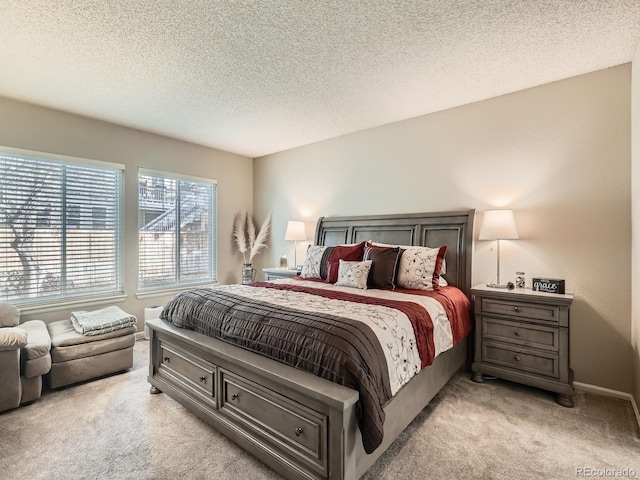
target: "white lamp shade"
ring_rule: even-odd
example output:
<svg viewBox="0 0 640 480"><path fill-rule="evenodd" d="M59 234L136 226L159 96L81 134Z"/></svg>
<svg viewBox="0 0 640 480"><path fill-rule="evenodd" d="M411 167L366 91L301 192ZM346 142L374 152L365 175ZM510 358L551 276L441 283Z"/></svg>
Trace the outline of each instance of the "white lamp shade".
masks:
<svg viewBox="0 0 640 480"><path fill-rule="evenodd" d="M292 241L301 241L306 240L306 231L304 222L300 221L288 221L285 234L285 240Z"/></svg>
<svg viewBox="0 0 640 480"><path fill-rule="evenodd" d="M519 238L515 223L513 211L511 210L489 210L484 212L482 223L479 234L479 240L500 240L517 239Z"/></svg>

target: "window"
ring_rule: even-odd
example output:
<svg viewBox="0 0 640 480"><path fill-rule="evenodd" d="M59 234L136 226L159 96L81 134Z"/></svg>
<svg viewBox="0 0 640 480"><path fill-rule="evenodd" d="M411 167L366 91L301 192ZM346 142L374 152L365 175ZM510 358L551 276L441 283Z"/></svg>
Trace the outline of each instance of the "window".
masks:
<svg viewBox="0 0 640 480"><path fill-rule="evenodd" d="M216 181L195 180L162 173L140 170L138 177L139 276L138 280L139 290L164 289L196 283L216 281Z"/></svg>
<svg viewBox="0 0 640 480"><path fill-rule="evenodd" d="M82 297L92 297L123 293L121 260L122 198L123 167L99 163L75 163L82 160L52 155L47 159L8 149L1 149L0 155L0 300L19 304L40 304Z"/></svg>

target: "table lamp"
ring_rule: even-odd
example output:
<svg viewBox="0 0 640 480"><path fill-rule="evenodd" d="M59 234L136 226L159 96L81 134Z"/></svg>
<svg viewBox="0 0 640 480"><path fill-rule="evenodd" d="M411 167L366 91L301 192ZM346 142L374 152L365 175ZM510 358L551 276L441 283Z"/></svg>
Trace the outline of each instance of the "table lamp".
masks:
<svg viewBox="0 0 640 480"><path fill-rule="evenodd" d="M288 221L285 234L285 240L291 241L295 241L294 260L294 269L297 269L297 242L306 240L306 231L304 222L300 221Z"/></svg>
<svg viewBox="0 0 640 480"><path fill-rule="evenodd" d="M491 283L487 284L488 287L497 288L506 288L507 286L500 283L500 240L519 239L512 210L489 210L484 212L481 226L479 234L479 240L497 240L497 270L496 283Z"/></svg>

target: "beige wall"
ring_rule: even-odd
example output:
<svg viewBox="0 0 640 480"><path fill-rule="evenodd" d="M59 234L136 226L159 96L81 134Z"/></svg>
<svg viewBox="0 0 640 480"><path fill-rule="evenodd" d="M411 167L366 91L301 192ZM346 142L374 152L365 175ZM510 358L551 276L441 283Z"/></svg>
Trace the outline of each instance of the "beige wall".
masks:
<svg viewBox="0 0 640 480"><path fill-rule="evenodd" d="M630 145L631 65L624 65L497 98L333 139L255 160L90 119L0 98L0 145L122 163L126 164L126 199L136 199L136 169L142 167L218 179L219 278L222 283L238 282L241 260L230 235L234 210L255 210L255 218L261 222L270 207L274 212L272 247L258 256L258 266L275 266L283 253L293 258L292 244L283 240L286 220L305 219L311 239L317 217L322 215L379 214L475 208L480 212L498 205L515 209L521 240L502 243L502 278L512 280L515 270L525 270L529 282L534 274L565 278L576 296L572 311L571 358L577 381L633 393L640 400L640 319L634 303L633 337L631 317L631 154ZM165 302L168 297L136 299L137 249L137 209L126 208L126 301L120 306L142 318L144 306ZM491 242L475 241L474 282L487 282L495 276L495 258ZM28 316L48 320L67 317L69 311L63 310ZM301 264L305 245L300 245L298 255ZM634 125L635 139L640 129L637 121ZM640 218L640 208L634 210L634 218ZM640 184L634 169L634 186ZM640 162L636 148L633 162ZM637 95L633 110L638 113Z"/></svg>
<svg viewBox="0 0 640 480"><path fill-rule="evenodd" d="M0 145L125 164L125 292L128 298L118 306L142 319L145 306L161 304L170 299L171 295L153 298L137 299L137 171L139 167L215 179L218 181L218 278L221 283L239 282L242 263L242 259L233 246L231 232L234 211L240 209L252 211L253 197L252 173L253 163L252 159L99 121L31 105L0 97ZM47 320L68 318L70 310L58 310L48 313L38 312L24 316L25 319L36 318ZM89 309L97 307L93 304L82 307Z"/></svg>
<svg viewBox="0 0 640 480"><path fill-rule="evenodd" d="M274 212L272 248L258 258L262 266L276 265L281 254L293 255L292 244L283 240L287 219L306 219L309 238L313 238L316 217L334 215L398 213L474 208L480 212L495 206L507 206L514 209L521 240L502 243L502 280L513 279L515 270L525 270L529 284L532 276L548 276L566 279L568 289L576 292L571 314L571 360L577 381L626 392L632 389L631 308L631 275L630 84L631 68L629 64L350 135L256 159L254 163L254 212L262 219L270 207ZM495 259L492 242L476 241L474 259L474 283L488 282L495 276ZM477 215L476 237L481 216Z"/></svg>
<svg viewBox="0 0 640 480"><path fill-rule="evenodd" d="M632 66L632 178L632 226L633 230L632 239L632 326L633 370L633 387L632 392L637 406L640 407L640 43L636 50Z"/></svg>

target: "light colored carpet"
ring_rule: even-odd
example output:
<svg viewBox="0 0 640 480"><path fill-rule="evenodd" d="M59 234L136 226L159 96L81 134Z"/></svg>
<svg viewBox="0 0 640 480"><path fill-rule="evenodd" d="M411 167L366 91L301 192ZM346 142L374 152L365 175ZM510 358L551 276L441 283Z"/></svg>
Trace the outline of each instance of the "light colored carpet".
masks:
<svg viewBox="0 0 640 480"><path fill-rule="evenodd" d="M558 406L550 393L498 380L479 385L471 382L467 374L457 374L367 473L364 479L560 479L581 478L577 468L592 468L592 476L630 467L640 479L640 434L629 402L579 392L574 395L575 409ZM0 415L0 479L26 479L281 479L279 475L228 440L166 395L150 395L146 377L148 370L148 341L139 341L135 348L134 367L128 372L44 394L36 403Z"/></svg>

